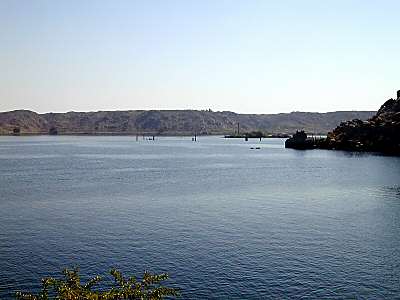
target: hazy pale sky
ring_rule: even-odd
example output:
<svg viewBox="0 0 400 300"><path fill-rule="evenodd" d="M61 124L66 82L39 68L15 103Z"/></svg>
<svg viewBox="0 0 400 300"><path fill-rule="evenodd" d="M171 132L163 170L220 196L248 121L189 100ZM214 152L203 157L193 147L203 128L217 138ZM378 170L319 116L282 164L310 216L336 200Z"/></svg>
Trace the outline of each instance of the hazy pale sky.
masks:
<svg viewBox="0 0 400 300"><path fill-rule="evenodd" d="M0 0L0 110L28 109L40 112L48 112L142 109L207 109L254 113L270 113L299 111L376 110L388 98L393 97L400 86L400 1L304 0L292 1L210 0L108 1Z"/></svg>

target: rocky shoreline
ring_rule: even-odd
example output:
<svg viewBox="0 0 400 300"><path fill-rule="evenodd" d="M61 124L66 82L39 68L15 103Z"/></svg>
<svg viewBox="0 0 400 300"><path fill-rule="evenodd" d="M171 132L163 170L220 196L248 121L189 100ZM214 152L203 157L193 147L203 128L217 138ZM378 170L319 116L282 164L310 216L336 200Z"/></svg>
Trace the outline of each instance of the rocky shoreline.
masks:
<svg viewBox="0 0 400 300"><path fill-rule="evenodd" d="M327 139L322 139L311 141L304 133L298 132L285 142L285 148L302 149L320 149L339 150L352 151L375 152L399 156L400 154L400 89L397 93L397 98L387 100L373 117L365 121L356 119L342 123L327 135Z"/></svg>

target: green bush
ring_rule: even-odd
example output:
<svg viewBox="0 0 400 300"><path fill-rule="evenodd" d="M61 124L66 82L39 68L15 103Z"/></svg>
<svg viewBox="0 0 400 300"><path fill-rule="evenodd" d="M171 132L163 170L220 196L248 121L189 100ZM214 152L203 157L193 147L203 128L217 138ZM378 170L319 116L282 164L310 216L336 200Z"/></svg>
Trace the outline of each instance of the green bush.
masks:
<svg viewBox="0 0 400 300"><path fill-rule="evenodd" d="M167 274L160 274L158 275L145 272L141 280L137 281L135 277L124 278L120 271L113 269L110 272L114 279L112 286L108 288L103 287L93 291L93 287L102 281L102 277L98 276L94 277L85 284L81 284L79 269L74 269L64 269L62 279L48 278L42 278L42 290L37 294L17 292L16 298L22 300L48 300L52 299L61 300L96 300L139 299L163 299L168 296L175 297L179 295L178 290L162 286L161 282L169 278Z"/></svg>

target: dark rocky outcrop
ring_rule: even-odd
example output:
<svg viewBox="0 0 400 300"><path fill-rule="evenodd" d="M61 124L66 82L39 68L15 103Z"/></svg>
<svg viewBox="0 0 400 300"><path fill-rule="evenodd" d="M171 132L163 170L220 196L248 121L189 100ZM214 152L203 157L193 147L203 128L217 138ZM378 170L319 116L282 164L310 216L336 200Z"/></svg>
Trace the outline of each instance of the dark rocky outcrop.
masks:
<svg viewBox="0 0 400 300"><path fill-rule="evenodd" d="M385 102L374 116L366 121L356 119L342 123L329 134L325 140L318 145L318 148L356 151L364 151L379 152L394 155L400 155L400 90L397 93L397 99L390 99Z"/></svg>
<svg viewBox="0 0 400 300"><path fill-rule="evenodd" d="M290 148L300 150L314 149L318 148L323 139L314 137L308 137L304 130L300 131L296 131L296 133L285 141L285 148Z"/></svg>

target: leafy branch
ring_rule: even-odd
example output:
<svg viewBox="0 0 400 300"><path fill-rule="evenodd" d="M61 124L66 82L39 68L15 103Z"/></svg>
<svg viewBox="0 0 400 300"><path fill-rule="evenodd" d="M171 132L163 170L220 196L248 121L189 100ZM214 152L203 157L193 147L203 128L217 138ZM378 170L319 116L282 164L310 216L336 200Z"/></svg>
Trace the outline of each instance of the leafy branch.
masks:
<svg viewBox="0 0 400 300"><path fill-rule="evenodd" d="M146 300L150 299L154 300L163 299L168 296L173 297L179 296L179 290L163 286L162 282L168 279L168 274L153 274L145 271L141 280L138 280L134 277L125 278L120 271L113 269L109 272L114 279L113 285L108 289L104 289L94 290L93 287L102 281L102 277L96 276L91 279L85 284L81 284L80 274L78 268L68 269L63 270L63 279L52 278L52 277L42 279L42 290L37 294L17 292L15 297L19 300L99 300L140 299Z"/></svg>

